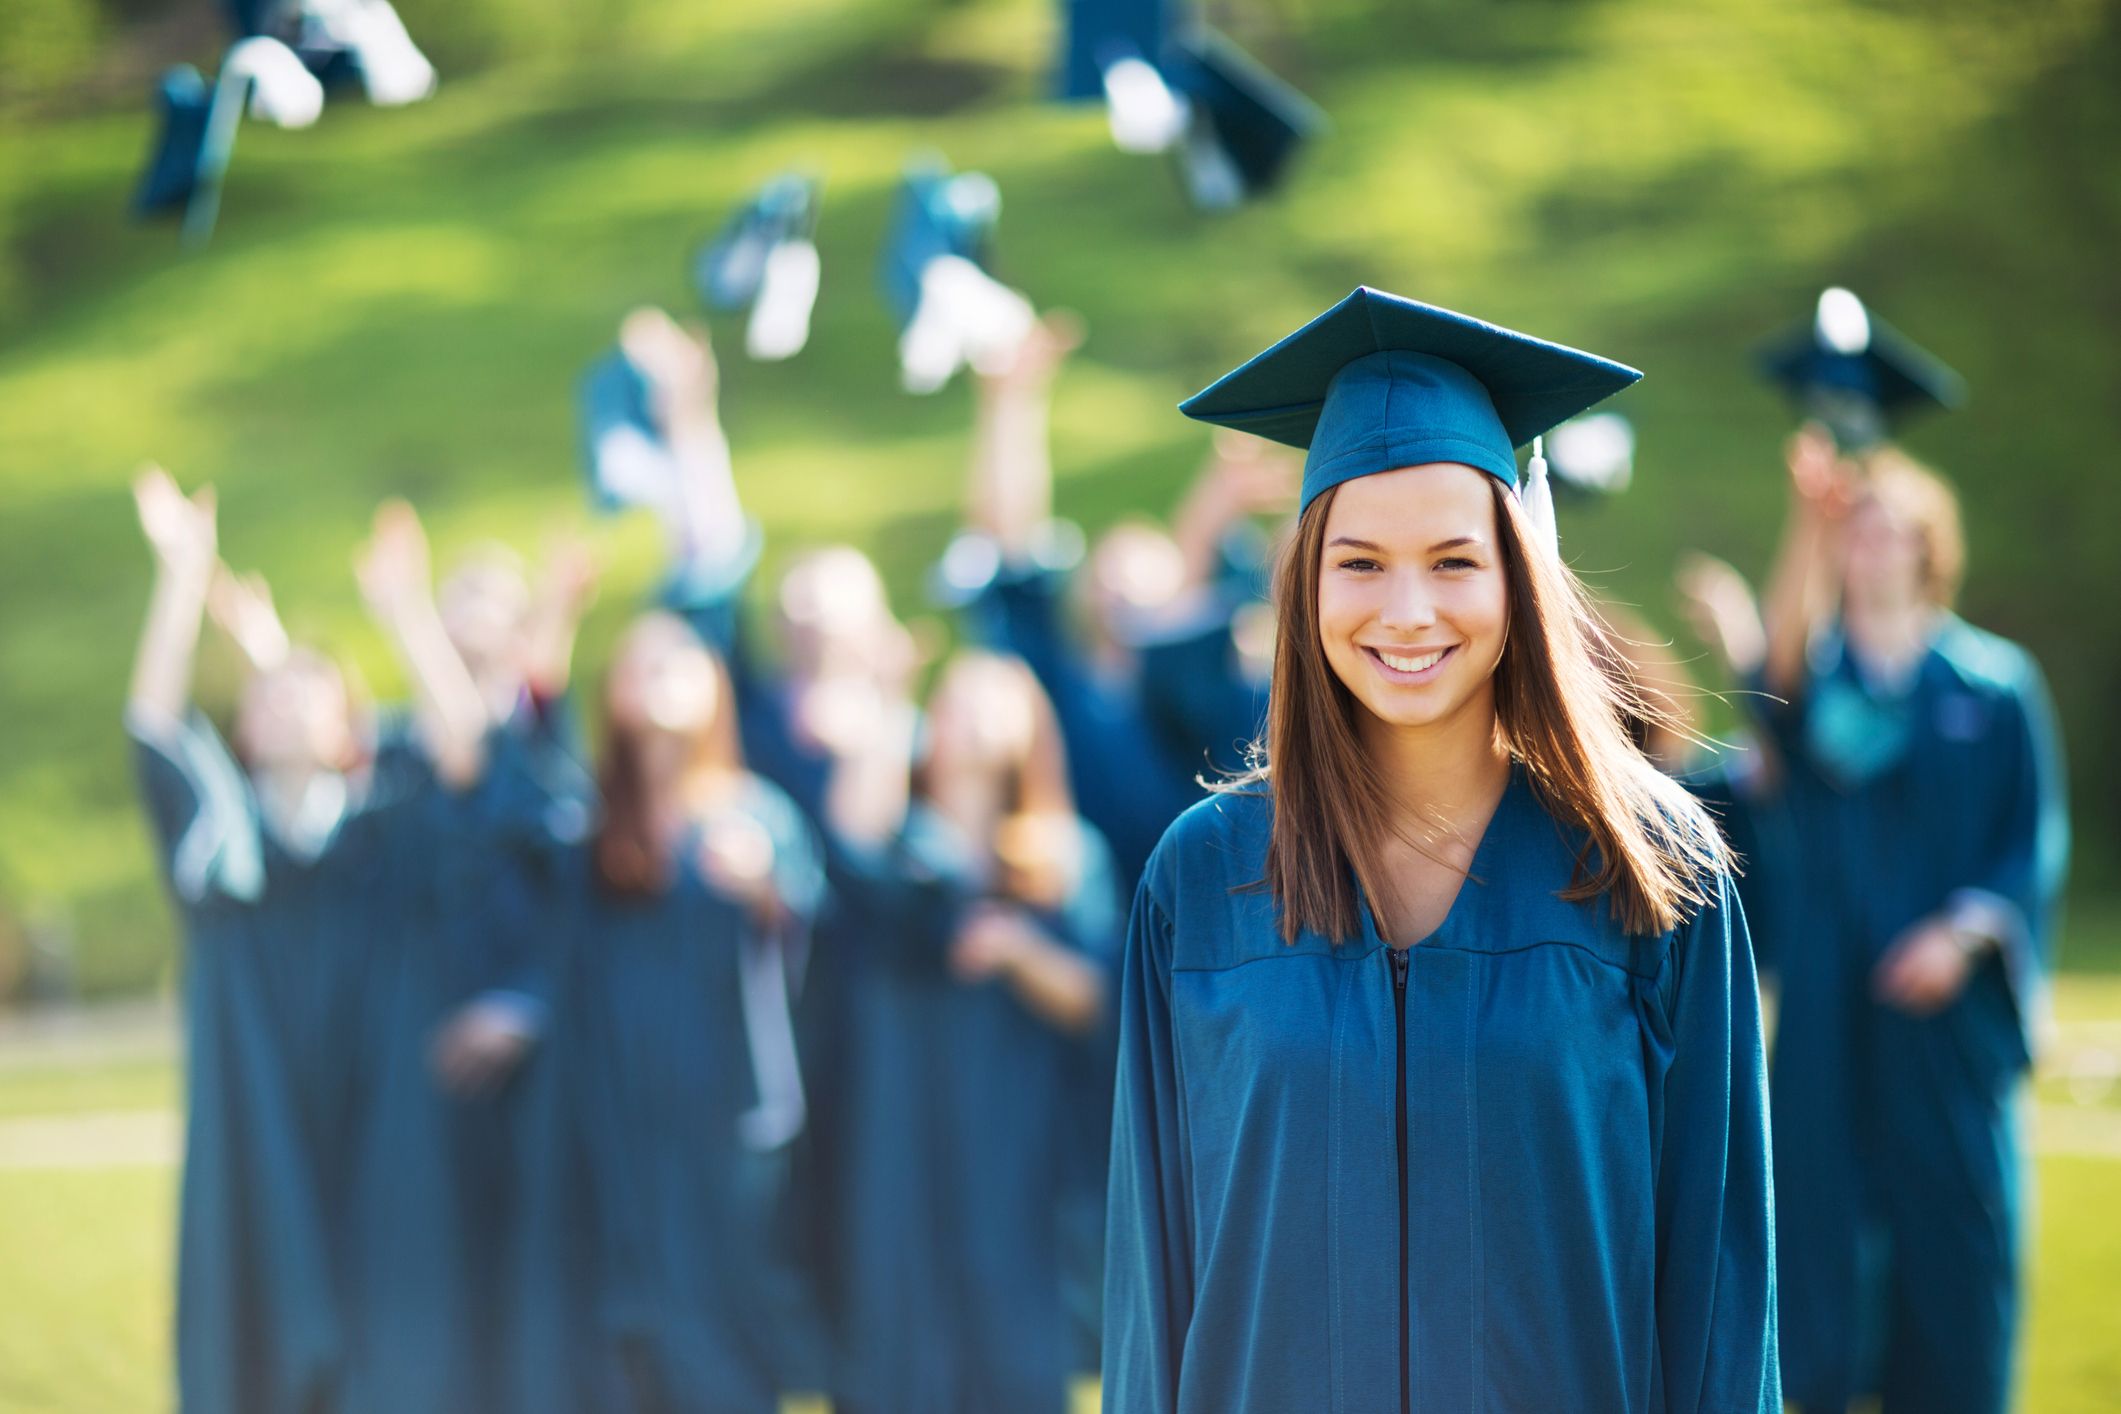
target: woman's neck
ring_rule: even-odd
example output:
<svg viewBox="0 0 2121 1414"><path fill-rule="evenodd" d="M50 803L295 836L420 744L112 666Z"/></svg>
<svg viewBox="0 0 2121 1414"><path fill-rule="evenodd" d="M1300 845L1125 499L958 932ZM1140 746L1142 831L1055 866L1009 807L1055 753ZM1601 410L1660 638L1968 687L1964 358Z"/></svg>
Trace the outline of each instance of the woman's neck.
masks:
<svg viewBox="0 0 2121 1414"><path fill-rule="evenodd" d="M1439 831L1466 839L1476 838L1507 788L1511 763L1490 703L1480 710L1470 706L1447 720L1415 728L1395 727L1369 717L1363 739L1384 781L1396 827L1403 837L1418 840L1432 839Z"/></svg>

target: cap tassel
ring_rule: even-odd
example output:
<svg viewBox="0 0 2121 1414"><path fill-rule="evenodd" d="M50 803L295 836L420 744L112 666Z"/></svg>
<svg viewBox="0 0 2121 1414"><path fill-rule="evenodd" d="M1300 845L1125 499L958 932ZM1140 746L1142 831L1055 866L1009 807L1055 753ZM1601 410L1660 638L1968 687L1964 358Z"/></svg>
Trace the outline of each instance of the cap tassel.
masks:
<svg viewBox="0 0 2121 1414"><path fill-rule="evenodd" d="M1558 556L1558 533L1547 463L1543 453L1543 438L1535 436L1519 493L1520 505L1536 539L1553 555Z"/></svg>

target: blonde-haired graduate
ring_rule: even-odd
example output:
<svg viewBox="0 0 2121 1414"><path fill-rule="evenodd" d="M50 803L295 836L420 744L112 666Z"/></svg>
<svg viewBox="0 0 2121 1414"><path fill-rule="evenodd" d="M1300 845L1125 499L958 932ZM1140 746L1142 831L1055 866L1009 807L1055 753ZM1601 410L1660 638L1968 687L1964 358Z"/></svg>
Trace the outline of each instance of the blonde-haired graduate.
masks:
<svg viewBox="0 0 2121 1414"><path fill-rule="evenodd" d="M1514 448L1636 380L1633 369L1433 307L1364 288L1184 405L1189 414L1309 449L1298 525L1281 570L1266 761L1179 819L1153 856L1134 903L1123 973L1106 1274L1106 1414L1259 1414L1288 1410L1775 1411L1780 1408L1765 1064L1750 947L1722 842L1694 802L1631 744L1621 718L1625 692L1576 581L1557 556L1541 459L1520 470Z"/></svg>

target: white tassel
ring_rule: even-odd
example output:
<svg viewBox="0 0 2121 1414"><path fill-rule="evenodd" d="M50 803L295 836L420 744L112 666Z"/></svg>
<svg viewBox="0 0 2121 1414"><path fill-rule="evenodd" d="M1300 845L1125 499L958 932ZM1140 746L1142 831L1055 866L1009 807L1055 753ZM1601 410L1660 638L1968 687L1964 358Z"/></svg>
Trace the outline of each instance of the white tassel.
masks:
<svg viewBox="0 0 2121 1414"><path fill-rule="evenodd" d="M1558 531L1542 438L1535 436L1519 492L1520 504L1535 540L1546 548L1549 554L1558 557Z"/></svg>
<svg viewBox="0 0 2121 1414"><path fill-rule="evenodd" d="M785 360L803 349L809 337L811 318L821 281L821 261L816 247L809 240L790 240L775 244L766 256L757 295L746 330L746 350L751 358L761 361Z"/></svg>
<svg viewBox="0 0 2121 1414"><path fill-rule="evenodd" d="M1131 55L1106 66L1102 75L1110 132L1119 151L1135 154L1151 154L1166 151L1177 142L1186 127L1187 108L1175 97L1157 70L1143 59Z"/></svg>

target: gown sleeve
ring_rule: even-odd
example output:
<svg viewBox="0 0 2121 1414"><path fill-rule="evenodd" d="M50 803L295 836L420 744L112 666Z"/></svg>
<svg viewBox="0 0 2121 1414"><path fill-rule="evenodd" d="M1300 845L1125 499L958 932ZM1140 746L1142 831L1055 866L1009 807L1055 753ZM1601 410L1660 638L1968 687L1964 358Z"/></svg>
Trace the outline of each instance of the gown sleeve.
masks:
<svg viewBox="0 0 2121 1414"><path fill-rule="evenodd" d="M1170 1414L1176 1407L1180 1363L1192 1311L1192 1245L1186 1129L1179 1062L1172 1030L1169 988L1173 924L1145 881L1136 894L1122 964L1118 1064L1108 1196L1103 1341L1105 1414Z"/></svg>
<svg viewBox="0 0 2121 1414"><path fill-rule="evenodd" d="M2044 682L2030 662L2011 697L1988 758L2001 779L1979 867L1944 901L1945 911L1996 940L2000 951L2000 967L2019 1029L2020 1062L2030 1059L2052 956L2055 917L2066 875L2070 843L2065 780L2059 735Z"/></svg>
<svg viewBox="0 0 2121 1414"><path fill-rule="evenodd" d="M1657 1380L1663 1396L1652 1404L1673 1414L1779 1413L1781 1406L1777 1337L1773 1204L1765 1060L1749 936L1728 876L1718 873L1712 903L1676 932L1657 972L1637 993L1642 1007L1655 1154Z"/></svg>
<svg viewBox="0 0 2121 1414"><path fill-rule="evenodd" d="M244 900L256 900L262 888L262 860L255 808L246 777L209 721L195 710L180 719L164 720L128 710L125 725L132 742L143 800L171 888L184 904L197 905L216 891Z"/></svg>

